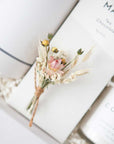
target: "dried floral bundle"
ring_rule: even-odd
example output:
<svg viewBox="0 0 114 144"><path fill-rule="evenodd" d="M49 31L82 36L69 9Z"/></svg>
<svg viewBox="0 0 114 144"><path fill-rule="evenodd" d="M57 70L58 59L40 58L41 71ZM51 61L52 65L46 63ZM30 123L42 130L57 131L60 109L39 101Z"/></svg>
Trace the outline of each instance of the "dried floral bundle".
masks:
<svg viewBox="0 0 114 144"><path fill-rule="evenodd" d="M33 119L35 115L38 105L40 96L44 91L45 88L50 84L58 84L67 83L71 82L75 80L77 76L80 76L85 74L88 73L88 69L86 69L80 70L70 74L69 73L71 70L78 62L80 55L82 55L84 51L81 49L78 50L76 55L72 60L68 60L68 58L62 50L61 52L58 48L54 47L51 48L50 45L50 41L52 37L52 33L48 35L48 40L45 40L41 41L39 49L39 56L36 60L35 72L34 76L35 86L35 92L33 97L27 109L28 110L33 113L29 125L31 128L33 121ZM91 53L91 50L84 56L83 61L86 61L89 57Z"/></svg>

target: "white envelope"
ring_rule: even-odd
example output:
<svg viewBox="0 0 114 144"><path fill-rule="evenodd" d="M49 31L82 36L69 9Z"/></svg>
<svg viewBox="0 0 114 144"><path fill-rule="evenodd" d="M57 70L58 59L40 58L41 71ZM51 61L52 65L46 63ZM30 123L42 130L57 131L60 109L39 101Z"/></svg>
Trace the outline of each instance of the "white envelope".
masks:
<svg viewBox="0 0 114 144"><path fill-rule="evenodd" d="M48 33L55 33L58 28L64 20L71 10L74 5L76 4L77 0L74 1L70 0L61 0L47 0L49 1L43 0L45 1L39 0L15 0L4 0L0 1L0 75L5 76L13 78L19 78L25 75L25 74L29 69L33 63L38 53L37 50L38 41L39 41L41 37L43 39L47 37ZM15 66L17 70L16 72L15 70Z"/></svg>

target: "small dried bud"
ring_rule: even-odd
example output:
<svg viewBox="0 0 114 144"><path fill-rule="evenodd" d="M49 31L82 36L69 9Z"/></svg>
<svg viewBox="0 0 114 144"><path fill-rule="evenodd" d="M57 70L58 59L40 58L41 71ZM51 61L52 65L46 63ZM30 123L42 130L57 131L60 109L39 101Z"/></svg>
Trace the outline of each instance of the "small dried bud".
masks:
<svg viewBox="0 0 114 144"><path fill-rule="evenodd" d="M83 49L79 49L77 52L78 55L82 55L84 51L81 50Z"/></svg>
<svg viewBox="0 0 114 144"><path fill-rule="evenodd" d="M49 46L49 41L48 40L44 40L40 42L42 43L41 44L44 46Z"/></svg>
<svg viewBox="0 0 114 144"><path fill-rule="evenodd" d="M51 52L57 53L60 51L55 47L54 46L51 50L53 51Z"/></svg>

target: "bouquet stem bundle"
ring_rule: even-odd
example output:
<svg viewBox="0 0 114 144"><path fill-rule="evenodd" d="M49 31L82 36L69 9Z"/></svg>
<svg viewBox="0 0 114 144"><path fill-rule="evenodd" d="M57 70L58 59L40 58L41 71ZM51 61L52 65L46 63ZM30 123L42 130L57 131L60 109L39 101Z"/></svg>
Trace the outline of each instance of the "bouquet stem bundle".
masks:
<svg viewBox="0 0 114 144"><path fill-rule="evenodd" d="M34 76L35 88L35 92L33 97L30 103L26 109L33 113L29 124L30 128L32 126L33 120L36 113L39 102L39 99L45 88L50 84L55 84L59 83L60 84L65 83L69 83L75 80L76 80L77 77L85 74L88 73L88 69L77 70L77 71L68 75L68 74L74 67L78 62L79 58L79 56L83 54L82 48L78 50L76 55L72 60L68 60L68 58L63 51L59 51L56 47L52 47L50 50L50 43L49 43L52 37L52 35L48 35L48 40L41 41L41 45L39 48L39 56L36 60L36 63ZM91 48L87 54L86 54L82 60L82 62L84 62L89 58L92 49ZM38 82L38 87L37 84L37 80Z"/></svg>
<svg viewBox="0 0 114 144"><path fill-rule="evenodd" d="M34 101L35 103L34 104L35 106L32 117L29 123L30 128L31 127L33 122L34 117L38 106L39 100L39 99L41 95L44 91L44 89L40 87L37 87L36 92L35 90L35 94L36 100ZM29 105L29 107L30 107L30 106Z"/></svg>

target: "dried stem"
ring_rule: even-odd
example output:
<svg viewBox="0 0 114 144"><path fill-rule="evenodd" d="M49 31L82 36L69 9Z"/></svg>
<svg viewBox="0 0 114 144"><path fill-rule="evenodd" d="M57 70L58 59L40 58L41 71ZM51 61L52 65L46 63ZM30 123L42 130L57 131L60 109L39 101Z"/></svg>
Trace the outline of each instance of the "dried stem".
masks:
<svg viewBox="0 0 114 144"><path fill-rule="evenodd" d="M32 127L32 125L35 114L36 113L39 102L39 97L36 102L36 103L33 113L32 117L29 123L29 127Z"/></svg>

